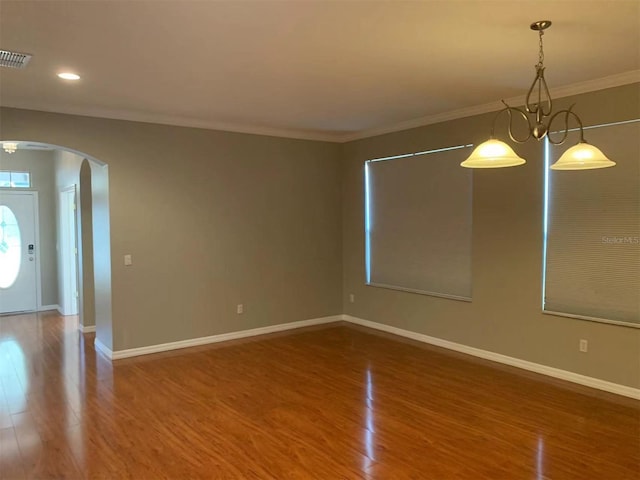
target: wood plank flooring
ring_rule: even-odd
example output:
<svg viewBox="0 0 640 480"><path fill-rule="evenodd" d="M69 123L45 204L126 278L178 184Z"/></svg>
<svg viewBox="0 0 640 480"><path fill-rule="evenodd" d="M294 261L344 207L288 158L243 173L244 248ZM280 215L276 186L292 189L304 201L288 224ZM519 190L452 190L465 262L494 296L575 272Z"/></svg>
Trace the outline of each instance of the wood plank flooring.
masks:
<svg viewBox="0 0 640 480"><path fill-rule="evenodd" d="M229 479L585 479L619 480L640 478L640 403L353 326L337 324L167 353L111 362L94 352L92 336L77 333L75 321L51 313L0 317L0 479L47 478L179 479L194 478Z"/></svg>

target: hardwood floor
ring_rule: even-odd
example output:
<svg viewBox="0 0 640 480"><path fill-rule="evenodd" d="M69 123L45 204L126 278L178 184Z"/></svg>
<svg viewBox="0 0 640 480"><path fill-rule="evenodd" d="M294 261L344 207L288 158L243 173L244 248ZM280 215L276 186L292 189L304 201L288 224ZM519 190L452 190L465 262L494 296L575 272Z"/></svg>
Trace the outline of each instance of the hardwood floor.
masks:
<svg viewBox="0 0 640 480"><path fill-rule="evenodd" d="M632 479L640 478L640 403L353 326L338 324L117 361L112 364L93 350L93 336L78 334L74 320L52 314L0 317L0 479L44 478L223 479Z"/></svg>

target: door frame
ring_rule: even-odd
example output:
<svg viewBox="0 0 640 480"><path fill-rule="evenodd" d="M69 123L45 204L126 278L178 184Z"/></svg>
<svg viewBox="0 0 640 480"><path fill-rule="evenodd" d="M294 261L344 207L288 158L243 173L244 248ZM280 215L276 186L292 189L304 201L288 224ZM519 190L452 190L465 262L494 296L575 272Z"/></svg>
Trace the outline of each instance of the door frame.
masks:
<svg viewBox="0 0 640 480"><path fill-rule="evenodd" d="M70 272L66 270L67 265L65 265L69 252L67 248L72 245L64 245L65 234L61 231L59 248L61 252L61 258L63 265L58 266L63 271L62 280L62 301L63 305L59 305L59 309L63 315L79 315L80 307L80 287L81 287L79 275L80 250L78 244L78 191L77 184L73 184L66 187L59 188L58 193L58 199L60 207L60 217L57 222L61 228L64 213L62 213L63 197L69 193L73 193L73 214L68 218L73 220L73 238L68 238L75 246L75 251L73 254L74 271ZM71 275L75 277L75 292L68 292L66 288L67 275ZM71 297L75 304L74 313L69 313L69 309L66 300L68 293L71 293Z"/></svg>
<svg viewBox="0 0 640 480"><path fill-rule="evenodd" d="M35 282L36 298L36 311L42 310L41 285L41 247L39 221L39 193L37 190L29 189L7 188L1 188L3 195L30 195L34 200L34 231L36 246L36 278Z"/></svg>

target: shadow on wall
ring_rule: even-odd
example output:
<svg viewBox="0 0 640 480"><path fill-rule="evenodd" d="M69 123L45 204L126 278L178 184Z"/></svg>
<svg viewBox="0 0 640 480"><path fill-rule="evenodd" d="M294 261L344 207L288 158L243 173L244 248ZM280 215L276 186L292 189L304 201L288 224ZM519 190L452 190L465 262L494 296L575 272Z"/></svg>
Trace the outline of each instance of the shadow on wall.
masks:
<svg viewBox="0 0 640 480"><path fill-rule="evenodd" d="M108 165L86 154L62 146L30 141L5 140L0 142L9 142L18 144L18 149L45 150L53 151L55 192L76 188L76 220L77 272L80 328L84 331L92 331L95 327L97 338L105 345L111 346L112 339L110 235L109 214L109 184ZM59 305L65 293L64 286L63 269L58 267L58 291ZM61 218L58 195L56 195L56 219ZM57 257L58 266L62 265L61 253L58 248ZM55 242L60 245L60 231Z"/></svg>

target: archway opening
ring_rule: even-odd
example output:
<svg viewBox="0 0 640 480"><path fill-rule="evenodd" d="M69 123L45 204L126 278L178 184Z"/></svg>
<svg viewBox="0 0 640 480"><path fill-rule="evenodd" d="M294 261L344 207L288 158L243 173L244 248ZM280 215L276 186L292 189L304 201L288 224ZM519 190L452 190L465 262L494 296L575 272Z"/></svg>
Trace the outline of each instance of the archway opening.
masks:
<svg viewBox="0 0 640 480"><path fill-rule="evenodd" d="M33 197L34 231L32 238L22 245L25 262L33 262L35 274L33 280L34 290L32 307L21 310L41 311L57 309L63 315L77 315L79 328L84 333L95 331L98 339L102 344L110 345L112 334L111 303L111 265L109 211L109 173L107 164L91 156L67 147L34 141L2 140L2 145L9 143L17 145L15 152L0 151L0 172L21 172L23 184L3 184L0 175L0 204L9 203L8 199ZM3 294L10 296L11 292L6 289ZM27 282L23 288L29 288Z"/></svg>

